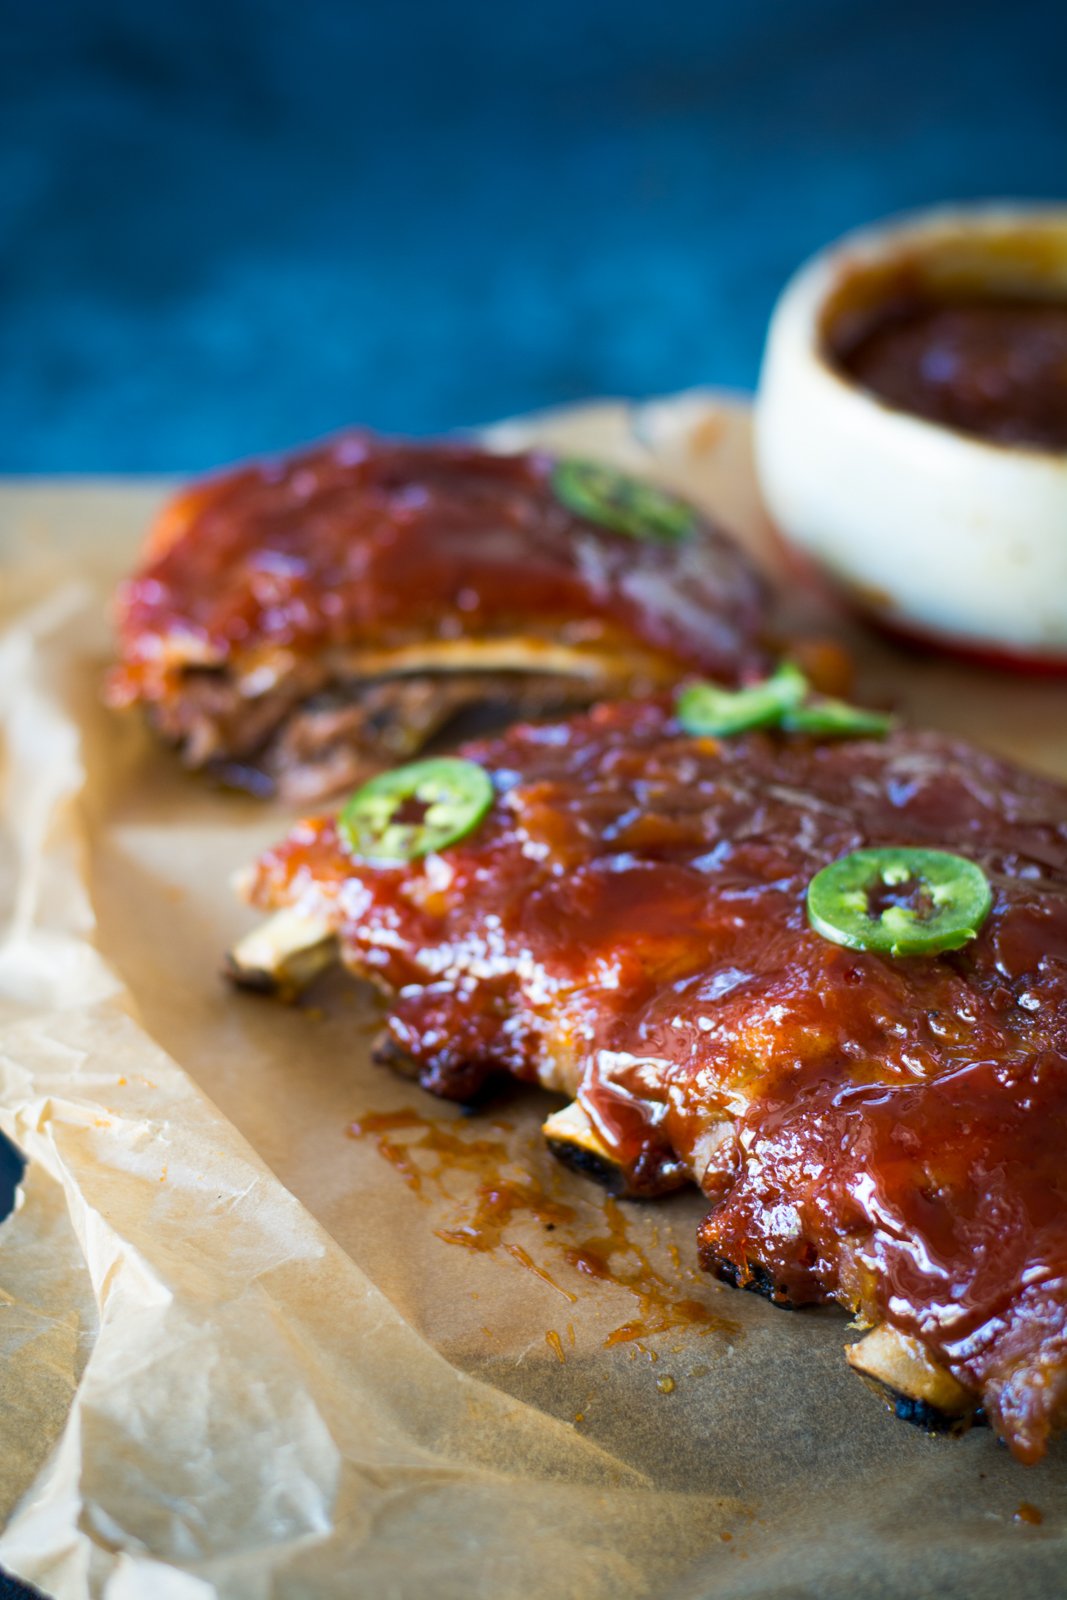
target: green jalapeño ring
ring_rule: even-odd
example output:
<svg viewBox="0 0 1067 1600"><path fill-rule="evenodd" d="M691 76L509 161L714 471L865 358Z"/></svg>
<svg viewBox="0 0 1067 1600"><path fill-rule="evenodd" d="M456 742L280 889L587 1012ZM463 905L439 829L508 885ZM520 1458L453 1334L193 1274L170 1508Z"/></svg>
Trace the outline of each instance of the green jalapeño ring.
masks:
<svg viewBox="0 0 1067 1600"><path fill-rule="evenodd" d="M351 796L339 815L338 828L343 843L355 858L377 865L401 865L444 849L467 836L480 824L492 805L494 790L490 775L476 763L460 758L437 758L414 762L372 778Z"/></svg>
<svg viewBox="0 0 1067 1600"><path fill-rule="evenodd" d="M992 906L992 889L979 865L953 853L923 848L892 847L861 849L825 867L812 879L807 894L807 913L812 928L825 939L845 947L897 957L927 955L958 949L976 937Z"/></svg>

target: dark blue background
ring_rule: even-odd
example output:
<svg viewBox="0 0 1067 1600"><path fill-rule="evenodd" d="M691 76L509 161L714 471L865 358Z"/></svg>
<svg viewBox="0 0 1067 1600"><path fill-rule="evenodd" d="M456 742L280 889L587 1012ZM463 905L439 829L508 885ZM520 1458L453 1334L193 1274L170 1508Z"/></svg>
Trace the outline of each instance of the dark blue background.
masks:
<svg viewBox="0 0 1067 1600"><path fill-rule="evenodd" d="M751 387L772 298L798 259L843 229L891 210L944 199L1010 194L1064 198L1067 190L1067 0L702 0L464 0L363 4L324 0L0 0L0 471L188 470L362 420L391 430L432 431L596 393L649 393L703 381Z"/></svg>
<svg viewBox="0 0 1067 1600"><path fill-rule="evenodd" d="M432 431L594 393L662 391L700 381L751 387L773 295L798 259L843 228L893 209L955 196L1064 194L1067 189L1067 5L1064 0L987 4L980 0L731 0L689 4L591 0L330 3L326 0L97 0L4 0L0 51L0 471L192 469L361 419L392 430Z"/></svg>

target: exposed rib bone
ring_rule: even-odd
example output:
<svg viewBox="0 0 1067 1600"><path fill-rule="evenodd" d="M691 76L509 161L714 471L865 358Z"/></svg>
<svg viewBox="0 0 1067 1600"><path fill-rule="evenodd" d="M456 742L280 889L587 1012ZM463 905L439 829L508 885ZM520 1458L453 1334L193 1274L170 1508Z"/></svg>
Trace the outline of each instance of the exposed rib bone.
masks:
<svg viewBox="0 0 1067 1600"><path fill-rule="evenodd" d="M552 1153L567 1164L594 1176L612 1188L625 1187L625 1179L617 1158L602 1141L584 1109L576 1100L549 1115L542 1126L542 1132Z"/></svg>
<svg viewBox="0 0 1067 1600"><path fill-rule="evenodd" d="M329 657L335 675L340 678L363 679L395 675L459 672L542 674L549 673L582 678L630 681L643 672L658 682L678 675L678 664L655 652L630 643L625 648L595 641L568 646L554 638L540 637L532 630L522 635L422 641L406 646L387 649L338 650Z"/></svg>
<svg viewBox="0 0 1067 1600"><path fill-rule="evenodd" d="M322 920L287 909L277 913L240 940L227 955L226 974L239 986L292 999L339 958L337 938Z"/></svg>
<svg viewBox="0 0 1067 1600"><path fill-rule="evenodd" d="M846 1350L847 1361L887 1402L899 1418L912 1422L931 1432L956 1433L966 1431L976 1419L977 1401L949 1372L932 1361L919 1341L886 1325L880 1325Z"/></svg>

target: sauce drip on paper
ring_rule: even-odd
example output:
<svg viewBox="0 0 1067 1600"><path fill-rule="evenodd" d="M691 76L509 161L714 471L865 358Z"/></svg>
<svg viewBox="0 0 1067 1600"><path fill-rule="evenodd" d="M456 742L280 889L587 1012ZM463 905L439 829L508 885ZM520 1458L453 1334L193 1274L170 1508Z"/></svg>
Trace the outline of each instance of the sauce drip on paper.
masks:
<svg viewBox="0 0 1067 1600"><path fill-rule="evenodd" d="M736 1326L706 1303L711 1286L694 1272L684 1270L676 1245L668 1244L671 1278L655 1266L622 1205L607 1196L603 1200L603 1225L588 1236L578 1227L578 1208L551 1191L532 1168L514 1176L510 1170L518 1164L506 1143L513 1126L496 1121L490 1124L502 1137L487 1137L457 1121L435 1120L411 1108L363 1114L349 1127L349 1137L369 1141L412 1191L425 1199L446 1199L456 1207L451 1225L434 1230L442 1242L481 1253L503 1253L573 1303L581 1297L509 1232L526 1220L539 1224L545 1232L544 1248L563 1265L564 1272L577 1286L588 1279L626 1290L635 1300L634 1315L611 1331L604 1340L605 1347L640 1341L673 1329L694 1328L702 1334L717 1331L735 1334ZM458 1198L448 1180L454 1173L471 1174L480 1179L473 1192ZM705 1298L685 1293L687 1277ZM554 1339L546 1339L553 1351L563 1359ZM559 1187L570 1182L560 1171ZM554 1171L548 1185L556 1188Z"/></svg>

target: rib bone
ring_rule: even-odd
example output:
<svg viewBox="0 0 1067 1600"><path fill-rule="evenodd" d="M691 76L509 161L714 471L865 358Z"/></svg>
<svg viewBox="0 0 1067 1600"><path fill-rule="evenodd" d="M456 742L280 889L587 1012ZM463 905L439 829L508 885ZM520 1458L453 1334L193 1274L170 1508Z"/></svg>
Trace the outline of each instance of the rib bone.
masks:
<svg viewBox="0 0 1067 1600"><path fill-rule="evenodd" d="M542 1131L551 1152L567 1165L594 1177L615 1193L624 1192L627 1186L625 1174L617 1158L602 1141L583 1107L575 1100L551 1114L542 1125Z"/></svg>
<svg viewBox="0 0 1067 1600"><path fill-rule="evenodd" d="M899 1418L913 1422L931 1432L956 1433L965 1431L973 1424L978 1407L976 1398L945 1369L932 1361L919 1341L885 1324L874 1329L858 1342L846 1348L847 1361L887 1402Z"/></svg>
<svg viewBox="0 0 1067 1600"><path fill-rule="evenodd" d="M296 998L318 976L338 959L337 938L322 920L290 909L278 912L239 941L227 955L226 974L239 986L289 999Z"/></svg>

